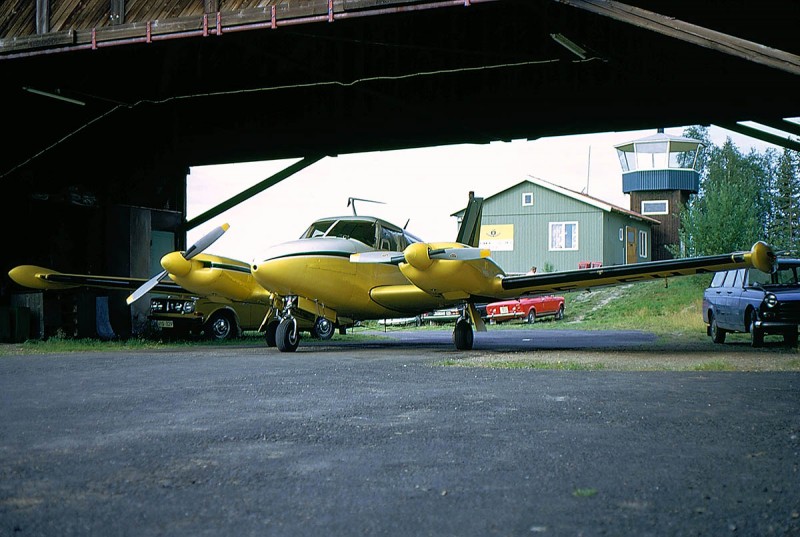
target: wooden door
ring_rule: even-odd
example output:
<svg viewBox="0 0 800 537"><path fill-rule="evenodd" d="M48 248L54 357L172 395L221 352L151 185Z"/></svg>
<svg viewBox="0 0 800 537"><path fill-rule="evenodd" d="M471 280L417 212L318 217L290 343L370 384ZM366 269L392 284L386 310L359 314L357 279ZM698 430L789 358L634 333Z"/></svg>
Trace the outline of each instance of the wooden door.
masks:
<svg viewBox="0 0 800 537"><path fill-rule="evenodd" d="M637 228L626 226L625 234L626 236L626 263L631 264L636 263L638 258L637 243L638 237Z"/></svg>

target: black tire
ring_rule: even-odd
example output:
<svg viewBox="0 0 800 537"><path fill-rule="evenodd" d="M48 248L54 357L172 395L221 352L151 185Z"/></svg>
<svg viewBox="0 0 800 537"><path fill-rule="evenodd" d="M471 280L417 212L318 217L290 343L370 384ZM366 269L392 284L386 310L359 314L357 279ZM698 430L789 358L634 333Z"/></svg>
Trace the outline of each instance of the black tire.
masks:
<svg viewBox="0 0 800 537"><path fill-rule="evenodd" d="M562 320L564 316L564 304L560 305L559 309L555 316L555 320Z"/></svg>
<svg viewBox="0 0 800 537"><path fill-rule="evenodd" d="M334 323L323 317L318 317L311 331L312 336L321 340L327 340L331 339L335 331L335 327Z"/></svg>
<svg viewBox="0 0 800 537"><path fill-rule="evenodd" d="M230 313L218 311L214 313L206 324L204 330L206 337L215 341L223 341L237 337L238 333L238 328L234 319Z"/></svg>
<svg viewBox="0 0 800 537"><path fill-rule="evenodd" d="M751 347L762 347L764 343L764 333L762 329L756 327L755 324L758 318L756 310L750 310L750 324L749 328L751 339Z"/></svg>
<svg viewBox="0 0 800 537"><path fill-rule="evenodd" d="M271 348L276 347L276 335L279 324L278 320L274 320L269 322L265 328L265 337L266 345Z"/></svg>
<svg viewBox="0 0 800 537"><path fill-rule="evenodd" d="M299 345L299 331L297 330L296 321L290 318L282 320L278 326L276 332L276 345L279 351L284 352L295 352Z"/></svg>
<svg viewBox="0 0 800 537"><path fill-rule="evenodd" d="M468 321L464 319L457 321L453 333L453 341L457 350L470 350L473 348L474 336L472 328Z"/></svg>
<svg viewBox="0 0 800 537"><path fill-rule="evenodd" d="M526 318L526 322L529 324L534 324L536 320L536 314L535 309L531 308L528 313Z"/></svg>
<svg viewBox="0 0 800 537"><path fill-rule="evenodd" d="M784 333L784 342L785 346L790 347L794 347L798 346L798 332L796 328L794 330Z"/></svg>
<svg viewBox="0 0 800 537"><path fill-rule="evenodd" d="M725 342L727 331L724 329L719 327L715 318L713 314L709 314L710 320L710 325L709 334L711 338L714 343L721 344Z"/></svg>

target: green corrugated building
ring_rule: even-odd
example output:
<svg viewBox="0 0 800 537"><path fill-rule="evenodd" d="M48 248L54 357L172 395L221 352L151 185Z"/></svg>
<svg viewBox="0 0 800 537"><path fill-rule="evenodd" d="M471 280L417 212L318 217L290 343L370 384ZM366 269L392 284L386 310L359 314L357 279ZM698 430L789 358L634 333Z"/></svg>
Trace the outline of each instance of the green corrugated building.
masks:
<svg viewBox="0 0 800 537"><path fill-rule="evenodd" d="M540 272L573 270L600 264L606 266L651 261L651 227L660 224L657 220L539 179L531 177L484 200L481 230L481 246L492 250L492 258L508 273L526 273L534 267ZM453 216L462 216L463 210Z"/></svg>

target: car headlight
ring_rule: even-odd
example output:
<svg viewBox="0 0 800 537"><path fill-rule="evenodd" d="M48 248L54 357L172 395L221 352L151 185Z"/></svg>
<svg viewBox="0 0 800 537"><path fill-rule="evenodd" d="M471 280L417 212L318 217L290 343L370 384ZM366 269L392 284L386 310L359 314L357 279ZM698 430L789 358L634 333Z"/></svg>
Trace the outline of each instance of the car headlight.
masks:
<svg viewBox="0 0 800 537"><path fill-rule="evenodd" d="M773 293L769 293L765 296L764 301L765 305L769 308L773 308L777 306L778 304L778 300L776 296L777 295L771 294Z"/></svg>
<svg viewBox="0 0 800 537"><path fill-rule="evenodd" d="M195 308L195 304L194 301L186 301L183 307L183 311L186 315L187 314L194 312Z"/></svg>

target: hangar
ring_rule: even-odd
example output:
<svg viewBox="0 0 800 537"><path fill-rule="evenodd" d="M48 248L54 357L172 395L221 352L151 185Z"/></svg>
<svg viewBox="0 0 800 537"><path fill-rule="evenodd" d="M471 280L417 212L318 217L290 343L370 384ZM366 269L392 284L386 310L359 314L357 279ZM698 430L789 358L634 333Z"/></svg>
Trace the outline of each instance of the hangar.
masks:
<svg viewBox="0 0 800 537"><path fill-rule="evenodd" d="M303 156L300 168L325 155L469 142L478 143L566 134L690 124L714 124L741 131L738 121L753 120L798 135L798 128L781 119L799 115L800 50L795 35L800 6L791 0L709 2L636 0L625 4L608 0L435 0L426 2L379 0L179 0L156 4L134 0L42 0L3 2L0 8L0 96L10 115L0 159L0 177L6 193L2 216L8 233L2 260L0 305L12 304L19 292L5 275L9 267L22 263L56 265L62 270L147 276L159 244L184 247L185 217L185 179L188 166ZM56 325L92 307L77 304L74 296L42 308ZM130 312L119 297L112 297L112 324L130 327ZM797 144L779 136L777 141L797 150Z"/></svg>

